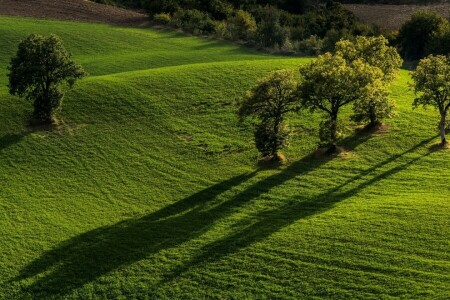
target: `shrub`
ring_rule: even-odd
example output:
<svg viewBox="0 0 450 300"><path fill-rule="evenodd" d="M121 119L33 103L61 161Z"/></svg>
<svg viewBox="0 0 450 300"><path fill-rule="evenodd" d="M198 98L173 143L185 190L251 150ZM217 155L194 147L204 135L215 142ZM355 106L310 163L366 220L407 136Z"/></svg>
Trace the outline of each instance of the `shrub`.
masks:
<svg viewBox="0 0 450 300"><path fill-rule="evenodd" d="M179 10L173 15L172 22L175 26L183 29L194 34L203 33L207 34L215 32L215 24L211 19L208 14L195 9L188 10Z"/></svg>
<svg viewBox="0 0 450 300"><path fill-rule="evenodd" d="M427 53L427 48L433 48L430 44L433 36L447 21L437 13L422 11L413 15L400 29L397 41L400 48L400 51L403 57L408 60L417 60L423 58Z"/></svg>
<svg viewBox="0 0 450 300"><path fill-rule="evenodd" d="M307 39L294 43L295 51L302 55L306 55L311 56L322 54L323 50L323 40L321 39L316 35L312 35Z"/></svg>
<svg viewBox="0 0 450 300"><path fill-rule="evenodd" d="M160 24L167 25L171 23L172 19L170 15L166 13L161 13L159 14L155 14L153 18L155 22L159 23Z"/></svg>
<svg viewBox="0 0 450 300"><path fill-rule="evenodd" d="M238 10L234 16L229 19L229 29L231 33L232 38L236 40L252 40L257 29L256 21L251 14L243 10Z"/></svg>

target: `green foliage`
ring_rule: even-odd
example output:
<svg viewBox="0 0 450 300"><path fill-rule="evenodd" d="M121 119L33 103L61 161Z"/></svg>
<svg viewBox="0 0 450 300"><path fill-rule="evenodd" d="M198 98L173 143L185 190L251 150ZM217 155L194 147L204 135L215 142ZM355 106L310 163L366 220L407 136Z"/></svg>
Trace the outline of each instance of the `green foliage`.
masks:
<svg viewBox="0 0 450 300"><path fill-rule="evenodd" d="M207 13L194 9L190 9L186 10L180 9L175 12L172 19L172 23L177 27L179 27L188 32L194 33L196 34L200 33L205 34L210 34L214 32L215 28L214 23Z"/></svg>
<svg viewBox="0 0 450 300"><path fill-rule="evenodd" d="M389 46L389 42L384 36L370 37L358 36L355 41L345 40L339 41L336 45L335 52L350 62L360 59L372 66L377 67L383 72L384 76L383 80L388 83L393 81L398 74L403 61L397 51L394 47Z"/></svg>
<svg viewBox="0 0 450 300"><path fill-rule="evenodd" d="M172 19L170 15L166 13L159 13L154 15L153 20L158 23L165 25L169 25L171 23Z"/></svg>
<svg viewBox="0 0 450 300"><path fill-rule="evenodd" d="M285 126L282 126L275 131L274 129L275 125L273 119L265 119L255 126L254 139L256 147L261 154L265 158L270 158L273 160L279 160L278 151L284 148L288 145L289 132Z"/></svg>
<svg viewBox="0 0 450 300"><path fill-rule="evenodd" d="M431 50L434 46L430 44L433 38L433 36L441 27L446 25L444 24L449 22L437 13L425 11L421 11L414 14L400 29L398 37L398 43L403 57L408 60L418 60L427 55L427 48Z"/></svg>
<svg viewBox="0 0 450 300"><path fill-rule="evenodd" d="M287 27L283 27L280 22L281 14L279 10L274 7L270 6L260 7L258 10L254 12L257 20L258 20L258 26L255 39L257 44L261 47L266 48L277 47L281 47L285 41L285 40L289 38L289 31Z"/></svg>
<svg viewBox="0 0 450 300"><path fill-rule="evenodd" d="M314 1L231 1L216 0L212 1L188 0L159 0L157 1L145 1L144 5L151 15L167 13L173 16L171 25L193 33L212 34L225 39L244 41L274 52L291 53L321 53L334 50L335 43L343 38L349 38L356 35L370 35L372 31L358 20L356 16L341 5L334 2L329 2L325 4L313 3ZM155 20L161 23L167 23L166 14L163 20Z"/></svg>
<svg viewBox="0 0 450 300"><path fill-rule="evenodd" d="M371 127L381 123L383 119L394 115L395 102L388 97L387 85L393 81L398 74L403 61L395 48L389 46L388 40L381 36L379 37L357 37L355 41L343 40L336 44L336 53L344 58L350 64L357 60L361 60L371 66L378 68L383 74L383 78L374 82L366 87L365 96L360 98L354 104L354 115L351 117L358 122L368 122Z"/></svg>
<svg viewBox="0 0 450 300"><path fill-rule="evenodd" d="M251 14L243 10L238 10L234 16L229 19L229 31L230 29L232 39L237 40L243 40L247 41L252 40L257 29L256 21Z"/></svg>
<svg viewBox="0 0 450 300"><path fill-rule="evenodd" d="M368 127L372 128L381 124L383 119L387 118L391 118L395 116L395 110L396 106L395 101L391 98L389 98L389 93L385 82L381 80L377 80L371 84L365 87L362 97L355 101L353 107L353 114L351 117L353 121L360 123L368 124Z"/></svg>
<svg viewBox="0 0 450 300"><path fill-rule="evenodd" d="M417 97L414 100L413 105L414 107L423 106L430 106L434 107L439 111L441 118L439 125L442 145L446 143L445 131L447 124L447 114L450 107L450 57L440 56L441 55L436 56L430 55L430 56L421 60L415 72L412 73L412 77L414 81L413 87Z"/></svg>
<svg viewBox="0 0 450 300"><path fill-rule="evenodd" d="M277 157L278 150L285 145L287 134L287 130L283 129L283 123L287 114L297 109L298 104L295 92L296 91L297 83L291 70L282 70L269 73L266 77L260 79L255 87L248 91L246 97L242 99L238 105L239 107L238 114L241 120L249 117L256 118L259 123L256 128L255 133L255 141L258 149L263 156L268 156Z"/></svg>
<svg viewBox="0 0 450 300"><path fill-rule="evenodd" d="M377 90L381 87L377 82L382 80L383 74L379 68L371 66L360 59L351 62L347 62L345 58L337 54L332 54L328 53L317 57L319 58L306 65L300 67L301 81L298 89L302 104L305 108L309 108L311 111L320 110L326 114L326 121L322 124L329 126L329 130L323 131L330 134L326 137L324 133L320 135L322 143L326 143L331 149L335 148L338 140L337 129L339 112L343 106L353 103L370 95L379 95L382 93Z"/></svg>
<svg viewBox="0 0 450 300"><path fill-rule="evenodd" d="M44 123L51 123L54 110L60 107L64 95L60 88L61 84L67 83L71 88L77 79L84 77L85 73L81 66L72 61L70 54L66 51L60 38L54 34L46 38L39 35L32 34L20 43L16 55L11 59L8 76L9 80L9 90L12 95L17 95L33 102L34 106L33 116L35 120Z"/></svg>
<svg viewBox="0 0 450 300"><path fill-rule="evenodd" d="M439 26L439 28L434 32L433 33L431 39L428 45L427 44L426 52L428 53L446 55L450 55L450 22L448 21L443 23Z"/></svg>

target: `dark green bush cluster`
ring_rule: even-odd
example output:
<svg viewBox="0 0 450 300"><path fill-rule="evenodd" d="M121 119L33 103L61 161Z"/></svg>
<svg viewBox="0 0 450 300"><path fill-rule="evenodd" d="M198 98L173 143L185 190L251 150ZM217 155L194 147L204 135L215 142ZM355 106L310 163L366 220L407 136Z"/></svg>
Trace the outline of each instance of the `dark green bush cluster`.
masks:
<svg viewBox="0 0 450 300"><path fill-rule="evenodd" d="M192 33L209 34L220 38L237 41L242 41L257 47L278 52L313 55L333 50L336 42L343 38L347 38L358 35L373 35L374 31L362 23L350 12L337 2L328 2L324 4L311 5L310 1L228 1L215 0L211 1L163 0L145 2L145 6L156 22L180 28Z"/></svg>
<svg viewBox="0 0 450 300"><path fill-rule="evenodd" d="M397 38L398 46L403 57L408 60L418 60L430 54L450 54L450 22L446 19L436 13L426 11L422 11L413 15L402 27Z"/></svg>

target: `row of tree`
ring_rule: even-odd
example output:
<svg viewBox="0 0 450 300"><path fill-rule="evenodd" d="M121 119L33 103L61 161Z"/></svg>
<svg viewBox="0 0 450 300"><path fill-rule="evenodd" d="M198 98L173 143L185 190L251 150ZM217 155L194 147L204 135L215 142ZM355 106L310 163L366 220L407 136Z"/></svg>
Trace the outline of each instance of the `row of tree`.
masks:
<svg viewBox="0 0 450 300"><path fill-rule="evenodd" d="M320 141L323 146L327 146L329 152L335 152L339 139L339 117L342 107L353 104L352 120L374 127L380 124L384 118L393 116L395 106L394 101L389 98L388 86L395 78L403 62L396 49L388 45L388 41L383 37L358 37L355 42L343 40L337 43L335 52L322 55L301 67L299 81L291 70L283 70L272 72L257 83L239 103L238 115L243 120L250 117L254 120L255 128L254 135L256 146L263 156L278 160L278 151L285 146L289 131L285 122L288 114L302 110L321 111L324 117L320 125ZM34 103L33 119L36 123L52 124L54 111L61 106L63 95L60 85L66 83L71 87L79 79L87 75L82 67L74 62L64 47L59 37L51 34L48 38L33 34L20 43L16 55L11 60L9 67L9 90L11 94L26 98ZM412 76L414 82L413 86L417 96L413 103L414 107L431 105L438 109L441 117L439 125L442 145L447 143L445 135L447 124L447 114L450 108L450 57L431 55L421 61Z"/></svg>
<svg viewBox="0 0 450 300"><path fill-rule="evenodd" d="M353 104L353 120L364 124L368 127L374 127L380 124L384 118L393 116L395 104L388 96L388 86L395 78L402 63L396 48L388 46L388 41L382 37L358 37L355 42L344 40L337 43L335 52L322 55L308 64L300 67L300 77L299 81L291 70L274 71L265 77L240 100L238 114L241 120L251 117L255 124L254 138L256 146L263 156L277 160L279 150L285 146L289 131L285 121L288 114L302 110L321 111L324 117L320 125L320 138L321 146L326 146L331 154L337 150L340 122L339 117L341 109L345 106ZM412 74L414 90L418 96L414 101L414 107L431 105L438 108L441 115L440 130L442 144L446 143L445 133L447 113L450 107L450 58L443 56L431 56L421 61L416 71Z"/></svg>

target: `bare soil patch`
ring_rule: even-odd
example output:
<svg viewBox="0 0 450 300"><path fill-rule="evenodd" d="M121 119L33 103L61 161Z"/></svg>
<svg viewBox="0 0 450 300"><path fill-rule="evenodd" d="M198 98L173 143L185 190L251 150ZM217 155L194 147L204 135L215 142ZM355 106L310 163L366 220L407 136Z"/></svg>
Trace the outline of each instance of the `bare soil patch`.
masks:
<svg viewBox="0 0 450 300"><path fill-rule="evenodd" d="M104 23L123 26L144 26L148 24L148 18L145 14L133 11L96 3L84 0L0 0L0 15L23 16L48 19L55 19L87 22Z"/></svg>
<svg viewBox="0 0 450 300"><path fill-rule="evenodd" d="M448 19L450 16L450 3L443 3L445 4L421 5L371 5L349 4L344 6L354 13L362 21L368 24L377 24L384 28L392 30L397 30L416 12L422 10L427 10L439 13Z"/></svg>

